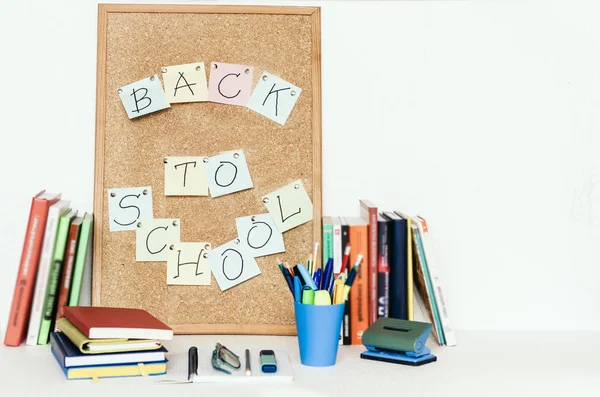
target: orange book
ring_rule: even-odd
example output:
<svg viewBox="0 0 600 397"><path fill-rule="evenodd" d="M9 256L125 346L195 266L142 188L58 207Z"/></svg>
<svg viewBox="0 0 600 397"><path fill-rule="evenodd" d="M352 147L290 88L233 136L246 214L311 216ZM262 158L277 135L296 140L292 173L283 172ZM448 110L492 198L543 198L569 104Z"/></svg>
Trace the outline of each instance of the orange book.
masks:
<svg viewBox="0 0 600 397"><path fill-rule="evenodd" d="M45 230L49 207L60 199L60 194L47 193L42 191L33 197L30 209L29 218L24 241L18 274L15 286L11 309L4 342L8 346L19 346L24 340L27 332L32 301L41 249Z"/></svg>
<svg viewBox="0 0 600 397"><path fill-rule="evenodd" d="M369 275L370 271L369 254L369 245L368 222L360 218L346 218L349 226L349 243L352 247L349 260L349 266L354 266L358 255L361 254L363 258L358 270L356 277L349 294L350 312L351 345L362 345L362 335L370 325L369 318Z"/></svg>
<svg viewBox="0 0 600 397"><path fill-rule="evenodd" d="M81 225L83 221L83 217L79 216L72 221L69 228L69 233L66 246L66 255L64 263L64 266L59 287L59 295L57 303L56 316L56 321L63 317L63 312L68 303L71 288L71 284L74 262Z"/></svg>

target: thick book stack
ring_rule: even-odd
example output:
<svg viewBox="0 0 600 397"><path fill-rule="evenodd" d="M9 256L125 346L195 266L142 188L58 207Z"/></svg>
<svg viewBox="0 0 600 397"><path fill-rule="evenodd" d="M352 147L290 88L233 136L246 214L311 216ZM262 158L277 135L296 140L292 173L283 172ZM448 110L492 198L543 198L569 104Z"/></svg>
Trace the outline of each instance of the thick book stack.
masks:
<svg viewBox="0 0 600 397"><path fill-rule="evenodd" d="M399 211L381 211L370 201L360 199L360 217L337 217L327 216L322 218L323 236L323 264L333 257L334 271L336 276L342 271L343 255L348 245L350 246L350 259L347 267L352 265L358 254L362 254L363 258L354 286L346 303L339 344L348 345L360 345L363 332L381 316L414 321L415 301L422 303L433 326L433 333L440 345L453 346L457 345L455 333L451 325L446 302L444 298L441 279L433 249L433 243L425 219L421 216L411 216Z"/></svg>
<svg viewBox="0 0 600 397"><path fill-rule="evenodd" d="M57 321L58 331L50 333L51 351L68 379L92 379L96 381L104 377L121 377L159 375L166 373L166 350L162 344L162 340L172 340L173 330L144 310L138 309L95 307L66 307L62 318Z"/></svg>
<svg viewBox="0 0 600 397"><path fill-rule="evenodd" d="M28 345L47 344L57 318L61 318L64 307L76 305L91 306L92 229L93 217L91 213L80 214L71 207L70 201L61 199L61 195L43 191L33 196L20 262L4 344L10 346L18 346L26 340Z"/></svg>

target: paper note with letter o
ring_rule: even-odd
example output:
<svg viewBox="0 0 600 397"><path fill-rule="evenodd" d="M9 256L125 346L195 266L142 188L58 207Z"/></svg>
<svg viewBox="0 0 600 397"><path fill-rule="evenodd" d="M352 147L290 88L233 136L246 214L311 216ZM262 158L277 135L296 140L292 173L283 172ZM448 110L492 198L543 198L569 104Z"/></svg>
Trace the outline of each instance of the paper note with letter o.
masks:
<svg viewBox="0 0 600 397"><path fill-rule="evenodd" d="M170 246L180 242L180 219L142 219L136 223L136 261L167 261Z"/></svg>
<svg viewBox="0 0 600 397"><path fill-rule="evenodd" d="M108 205L109 227L110 232L115 231L135 230L138 219L146 219L153 218L152 190L151 186L144 186L140 187L118 188L108 189L107 195Z"/></svg>
<svg viewBox="0 0 600 397"><path fill-rule="evenodd" d="M313 220L313 205L303 185L301 180L297 180L267 195L262 197L263 202L278 228L282 233L309 221Z"/></svg>
<svg viewBox="0 0 600 397"><path fill-rule="evenodd" d="M236 150L222 153L218 155L203 159L205 173L211 197L217 197L247 189L252 188L253 184L243 150Z"/></svg>
<svg viewBox="0 0 600 397"><path fill-rule="evenodd" d="M208 253L211 249L210 243L204 242L182 242L174 244L169 248L167 263L167 285L211 285L211 272L207 262Z"/></svg>
<svg viewBox="0 0 600 397"><path fill-rule="evenodd" d="M224 244L210 251L208 257L208 262L212 272L221 290L224 291L260 274L261 272L253 256L243 242L239 239L235 239Z"/></svg>
<svg viewBox="0 0 600 397"><path fill-rule="evenodd" d="M128 117L131 119L161 110L165 109L170 107L160 81L157 75L152 76L122 87L117 90Z"/></svg>
<svg viewBox="0 0 600 397"><path fill-rule="evenodd" d="M254 257L258 257L285 252L285 248L283 236L274 222L270 214L269 213L236 218L236 223L238 234L238 238L247 246Z"/></svg>
<svg viewBox="0 0 600 397"><path fill-rule="evenodd" d="M253 67L244 65L232 64L216 62L212 62L210 68L210 74L208 90L208 101L232 105L245 106L252 93L252 85Z"/></svg>
<svg viewBox="0 0 600 397"><path fill-rule="evenodd" d="M246 106L256 112L282 125L285 124L289 116L297 101L302 89L268 72L263 72Z"/></svg>

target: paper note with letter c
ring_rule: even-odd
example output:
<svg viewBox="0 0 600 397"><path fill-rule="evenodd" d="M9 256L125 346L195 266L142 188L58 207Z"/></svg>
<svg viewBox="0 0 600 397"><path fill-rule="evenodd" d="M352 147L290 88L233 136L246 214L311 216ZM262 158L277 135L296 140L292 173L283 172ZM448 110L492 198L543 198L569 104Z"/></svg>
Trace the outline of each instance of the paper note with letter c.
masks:
<svg viewBox="0 0 600 397"><path fill-rule="evenodd" d="M278 228L283 233L289 230L313 219L313 206L301 180L297 180L267 195L262 197L263 202Z"/></svg>
<svg viewBox="0 0 600 397"><path fill-rule="evenodd" d="M136 226L136 261L167 261L169 251L172 245L180 242L180 219L143 219L138 222Z"/></svg>
<svg viewBox="0 0 600 397"><path fill-rule="evenodd" d="M238 239L234 239L210 251L208 255L208 262L212 272L221 290L224 291L260 274L261 272L253 256L243 242Z"/></svg>
<svg viewBox="0 0 600 397"><path fill-rule="evenodd" d="M212 62L210 68L210 74L208 90L208 100L212 102L227 104L232 105L245 106L252 93L252 85L253 67L244 65L232 64L216 62Z"/></svg>

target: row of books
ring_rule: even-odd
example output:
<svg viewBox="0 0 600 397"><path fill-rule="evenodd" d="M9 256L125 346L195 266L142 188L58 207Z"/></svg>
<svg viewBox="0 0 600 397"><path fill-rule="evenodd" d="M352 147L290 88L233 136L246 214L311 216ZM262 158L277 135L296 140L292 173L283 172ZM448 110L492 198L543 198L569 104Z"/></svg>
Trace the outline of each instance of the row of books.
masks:
<svg viewBox="0 0 600 397"><path fill-rule="evenodd" d="M415 321L415 302L421 303L426 312L433 327L433 334L440 345L453 346L457 345L455 333L451 325L447 305L444 298L441 279L433 247L432 239L425 219L420 216L411 216L399 211L379 211L376 205L367 200L360 200L360 216L356 217L325 216L322 220L323 236L322 246L323 264L333 257L334 273L338 274L342 266L344 253L349 246L350 255L349 264L354 263L359 253L364 256L345 308L340 340L341 345L360 345L363 332L380 317L387 317Z"/></svg>
<svg viewBox="0 0 600 397"><path fill-rule="evenodd" d="M57 330L50 334L51 351L68 379L90 379L97 380L104 377L122 377L166 374L166 350L161 341L173 339L173 330L145 310L124 308L92 307L74 307L65 307L64 314L57 322Z"/></svg>
<svg viewBox="0 0 600 397"><path fill-rule="evenodd" d="M25 340L28 345L47 344L57 320L61 318L65 307L70 306L91 306L91 300L93 215L89 213L80 214L71 206L71 202L62 198L60 193L52 193L41 191L32 198L29 216L13 298L4 343L8 346L20 346Z"/></svg>

